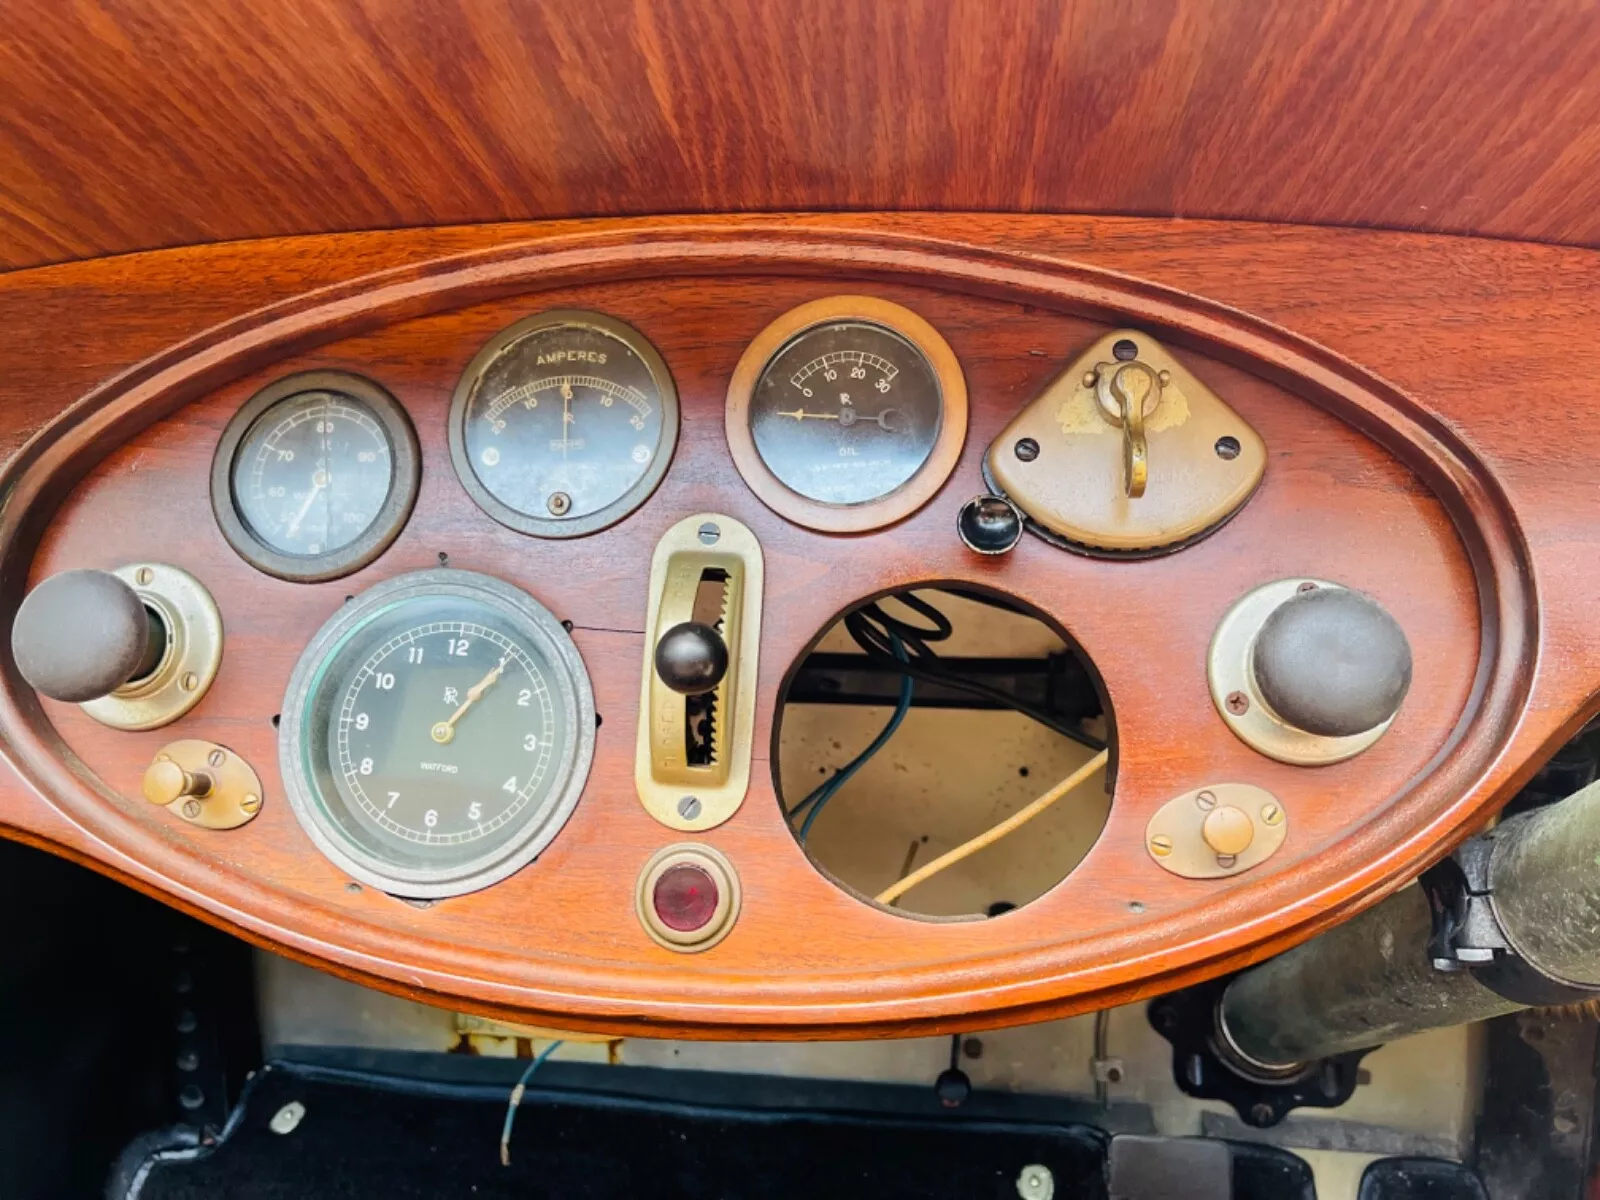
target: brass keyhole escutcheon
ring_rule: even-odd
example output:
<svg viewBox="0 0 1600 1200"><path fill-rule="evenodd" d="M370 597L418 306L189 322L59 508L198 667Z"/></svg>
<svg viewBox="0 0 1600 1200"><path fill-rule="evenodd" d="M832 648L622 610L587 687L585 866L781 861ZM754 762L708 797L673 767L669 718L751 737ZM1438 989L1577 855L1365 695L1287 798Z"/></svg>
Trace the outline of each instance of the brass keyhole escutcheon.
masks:
<svg viewBox="0 0 1600 1200"><path fill-rule="evenodd" d="M1139 330L1115 330L1088 346L996 437L985 458L984 472L993 493L1011 502L1025 516L1028 530L1067 548L1110 557L1147 555L1180 547L1215 530L1250 498L1266 468L1266 446L1249 424L1156 339Z"/></svg>

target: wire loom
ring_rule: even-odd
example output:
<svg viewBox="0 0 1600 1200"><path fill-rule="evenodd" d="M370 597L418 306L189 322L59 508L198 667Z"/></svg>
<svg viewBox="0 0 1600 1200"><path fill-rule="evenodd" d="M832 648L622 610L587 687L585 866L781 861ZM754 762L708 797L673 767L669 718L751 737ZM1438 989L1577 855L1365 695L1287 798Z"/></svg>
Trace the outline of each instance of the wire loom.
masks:
<svg viewBox="0 0 1600 1200"><path fill-rule="evenodd" d="M982 697L1009 710L1019 712L1058 733L1099 752L1091 762L1016 815L896 884L877 899L886 904L921 880L998 839L1031 818L1107 762L1106 743L1070 722L1062 721L995 688L964 677L942 661L930 644L950 639L954 628L948 617L932 604L909 591L888 596L926 620L928 625L916 625L888 614L876 600L845 615L844 627L870 661L900 671L902 682L897 706L884 728L861 753L810 793L787 813L791 822L804 815L796 837L803 845L823 809L853 776L886 744L903 722L911 706L916 681L941 684ZM979 593L962 593L962 597L1010 611L1022 611Z"/></svg>

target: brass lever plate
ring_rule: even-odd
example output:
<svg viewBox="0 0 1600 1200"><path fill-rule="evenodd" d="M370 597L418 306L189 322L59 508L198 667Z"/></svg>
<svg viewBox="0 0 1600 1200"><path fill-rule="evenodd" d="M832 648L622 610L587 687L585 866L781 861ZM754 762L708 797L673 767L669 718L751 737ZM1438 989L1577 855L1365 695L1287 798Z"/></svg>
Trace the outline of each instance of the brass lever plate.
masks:
<svg viewBox="0 0 1600 1200"><path fill-rule="evenodd" d="M1074 549L1094 554L1140 556L1174 549L1202 537L1233 515L1252 494L1265 472L1266 448L1259 434L1155 339L1134 329L1107 333L1078 357L996 438L985 457L985 473L990 485L1020 508L1034 531ZM1135 487L1135 468L1125 458L1129 432L1107 408L1108 367L1145 365L1158 381L1154 395L1142 395L1144 473Z"/></svg>
<svg viewBox="0 0 1600 1200"><path fill-rule="evenodd" d="M636 753L635 786L643 806L657 820L675 830L698 831L713 828L730 818L742 804L748 788L755 715L755 699L763 583L763 560L759 542L745 525L719 513L701 513L680 521L663 535L652 558ZM688 620L703 620L717 627L728 647L729 666L720 684L703 699L684 696L667 687L655 673L655 646L669 629ZM691 746L691 725L700 732Z"/></svg>

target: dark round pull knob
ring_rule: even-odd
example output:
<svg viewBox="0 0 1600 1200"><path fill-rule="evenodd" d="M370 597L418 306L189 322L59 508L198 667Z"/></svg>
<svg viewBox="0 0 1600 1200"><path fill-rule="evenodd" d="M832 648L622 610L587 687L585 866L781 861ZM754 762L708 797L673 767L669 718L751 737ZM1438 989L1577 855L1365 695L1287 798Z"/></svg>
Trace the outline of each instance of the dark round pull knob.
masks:
<svg viewBox="0 0 1600 1200"><path fill-rule="evenodd" d="M662 681L673 690L686 695L697 695L713 690L725 676L729 663L729 653L726 643L716 630L707 624L691 621L676 625L665 633L658 643L654 656L655 668Z"/></svg>
<svg viewBox="0 0 1600 1200"><path fill-rule="evenodd" d="M1008 552L1016 546L1023 533L1023 521L1019 511L1009 500L993 495L980 495L964 505L958 516L958 532L964 544L978 553L986 555L998 555Z"/></svg>
<svg viewBox="0 0 1600 1200"><path fill-rule="evenodd" d="M1294 727L1318 736L1347 737L1373 730L1395 715L1411 683L1412 651L1400 626L1380 604L1362 593L1342 588L1318 588L1297 594L1274 611L1263 624L1252 651L1252 670L1262 698L1279 717Z"/></svg>
<svg viewBox="0 0 1600 1200"><path fill-rule="evenodd" d="M161 620L145 606L131 586L116 576L101 570L77 569L50 576L25 597L12 623L12 655L23 678L41 694L63 701L84 702L107 695L119 687L154 670L166 650L167 632Z"/></svg>

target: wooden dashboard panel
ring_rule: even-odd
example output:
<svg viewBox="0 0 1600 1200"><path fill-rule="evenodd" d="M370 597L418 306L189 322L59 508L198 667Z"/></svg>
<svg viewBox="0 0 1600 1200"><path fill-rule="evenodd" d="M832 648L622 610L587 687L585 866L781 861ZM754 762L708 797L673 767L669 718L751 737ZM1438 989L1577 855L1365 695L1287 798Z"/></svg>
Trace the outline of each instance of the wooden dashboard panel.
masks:
<svg viewBox="0 0 1600 1200"><path fill-rule="evenodd" d="M1600 12L1571 0L1471 0L1172 0L1093 5L1064 0L970 0L884 5L835 0L664 0L596 5L565 0L288 0L268 6L144 0L12 0L0 53L0 268L169 246L300 233L594 215L806 209L1000 210L1220 217L1461 232L1594 245L1600 238L1592 181L1600 164Z"/></svg>
<svg viewBox="0 0 1600 1200"><path fill-rule="evenodd" d="M1590 710L1600 672L1574 553L1594 535L1570 486L1600 436L1576 420L1514 404L1484 382L1540 389L1594 365L1593 310L1561 303L1600 274L1590 253L1390 235L1083 218L829 218L601 223L280 241L57 268L0 278L0 307L21 329L5 409L17 438L87 391L83 404L9 461L0 524L0 600L12 612L26 581L63 568L156 557L194 570L220 601L230 638L218 684L191 716L156 734L111 734L66 705L41 711L8 662L0 729L19 781L0 794L0 819L11 833L89 862L285 951L395 990L570 1026L732 1036L820 1036L970 1027L1074 1011L1212 974L1296 940L1403 882L1475 826ZM833 614L874 590L932 580L979 582L1031 600L1077 637L1102 672L1117 716L1118 772L1110 823L1083 866L1041 901L993 921L936 925L878 911L840 892L815 872L782 824L766 760L738 817L706 837L740 867L746 909L727 942L690 960L655 947L633 917L630 888L644 858L674 837L639 808L631 782L648 554L667 525L702 508L728 512L756 530L769 566L756 741L762 757L783 672ZM277 789L273 717L298 650L348 593L406 570L438 564L438 557L520 584L573 625L604 716L595 766L576 817L538 862L498 886L422 910L348 883L303 836ZM1263 489L1233 523L1201 545L1149 563L1095 562L1029 539L1008 559L980 561L955 539L955 510L981 486L977 465L990 438L1085 344L1120 323L1155 332L1264 435L1271 455ZM721 420L727 377L748 339L784 308L838 290L868 291L915 309L943 332L966 370L974 414L965 452L950 483L910 521L866 537L831 537L790 526L751 496L728 461ZM567 544L529 540L491 523L455 483L444 444L444 413L460 369L489 335L518 317L558 304L600 308L641 328L667 358L683 401L683 437L667 481L639 512L611 530ZM205 502L212 449L227 417L263 381L311 366L356 370L382 381L410 411L423 444L424 490L396 546L357 576L318 586L259 575L226 547ZM1416 649L1417 681L1393 732L1366 756L1308 771L1260 759L1225 731L1205 694L1204 649L1220 613L1257 582L1314 573L1371 591L1397 615ZM1269 786L1291 811L1290 842L1266 867L1229 881L1184 882L1154 867L1141 845L1145 820L1169 796L1223 777ZM148 757L171 736L211 736L250 757L268 782L268 806L256 822L230 835L193 830L133 797ZM144 363L90 391L119 354Z"/></svg>

